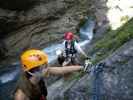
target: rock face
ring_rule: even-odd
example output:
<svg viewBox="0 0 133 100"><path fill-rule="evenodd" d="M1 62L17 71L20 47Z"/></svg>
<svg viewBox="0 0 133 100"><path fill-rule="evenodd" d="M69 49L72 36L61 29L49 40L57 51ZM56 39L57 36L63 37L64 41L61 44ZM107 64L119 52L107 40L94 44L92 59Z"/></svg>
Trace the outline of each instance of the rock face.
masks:
<svg viewBox="0 0 133 100"><path fill-rule="evenodd" d="M0 28L1 38L4 43L3 45L8 50L4 52L6 56L13 56L18 54L24 50L28 48L43 48L51 42L61 39L63 35L60 34L67 31L71 31L76 32L76 28L78 25L81 19L84 19L88 14L90 9L88 6L91 4L86 0L37 0L20 0L21 2L14 0L12 2L8 2L8 0L4 0L0 1L1 8L0 9Z"/></svg>
<svg viewBox="0 0 133 100"><path fill-rule="evenodd" d="M81 26L88 15L94 17L97 23L95 30L95 37L101 37L104 35L100 33L103 33L108 27L109 22L113 27L113 23L115 23L117 27L119 22L123 23L131 17L133 16L131 12L133 8L131 4L133 4L131 0L126 0L127 4L126 5L124 0L1 0L0 3L0 60L6 57L15 57L19 54L24 50L28 48L43 48L50 43L58 40L62 38L64 32L69 31L76 32L77 28ZM133 66L133 39L124 45L115 52L109 57L102 62L106 62L106 67L99 75L100 83L99 88L100 96L101 100L133 100L133 88L132 81L133 83L132 77L133 69L132 64ZM94 84L95 76L85 75L79 80L67 81L67 82L61 79L49 86L48 90L49 90L48 100L92 100L93 96L95 95L94 90L95 86ZM116 11L118 14L111 14ZM110 19L114 18L113 19L112 24ZM116 18L118 20L114 20ZM114 16L119 15L121 16Z"/></svg>
<svg viewBox="0 0 133 100"><path fill-rule="evenodd" d="M0 7L4 9L17 10L17 11L22 10L26 10L30 8L31 7L32 7L33 4L34 6L35 0L18 0L20 1L15 0L9 1L11 0L1 0L0 3ZM31 6L29 6L29 5L30 5Z"/></svg>
<svg viewBox="0 0 133 100"><path fill-rule="evenodd" d="M77 32L78 31L79 33L79 27L83 24L85 19L89 16L96 18L97 24L96 30L102 28L99 33L100 33L104 32L102 30L107 28L108 27L108 23L106 15L107 10L106 1L105 2L94 0L42 0L19 0L19 2L16 0L8 1L10 0L1 0L0 3L0 34L1 32L0 38L3 41L1 45L6 49L0 49L0 54L4 56L9 57L15 56L24 50L28 48L43 48L50 42L52 42L58 40L62 37L63 33L67 31Z"/></svg>
<svg viewBox="0 0 133 100"><path fill-rule="evenodd" d="M100 100L132 100L133 98L132 93L133 95L133 86L132 82L133 82L132 78L133 68L133 47L133 40L130 41L126 43L110 56L104 60L102 61L105 62L105 66L106 65L102 72L99 73L99 79L101 80L96 81L99 83L94 83L95 78L94 75L87 75L83 76L80 80L74 81L69 82L69 84L63 83L61 84L66 84L64 85L60 85L58 88L57 84L54 84L48 89L52 88L52 93L50 92L48 100L93 100L94 99L92 99L95 94L96 90L95 92L94 89L99 88L97 93L98 93ZM99 85L97 88L95 84L97 84ZM61 83L62 81L61 80L57 83ZM55 92L57 91L61 92L59 93ZM53 99L52 98L52 97L56 97ZM51 87L54 86L54 88ZM67 88L68 87L70 88Z"/></svg>
<svg viewBox="0 0 133 100"><path fill-rule="evenodd" d="M115 69L109 70L109 69L104 71L102 76L103 84L103 91L105 98L112 100L132 100L133 98L132 94L133 92L133 87L132 82L133 82L132 78L133 64L133 40L131 40L114 53L110 57L105 60L107 66L109 67L113 67Z"/></svg>
<svg viewBox="0 0 133 100"><path fill-rule="evenodd" d="M99 35L108 29L108 24L112 22L111 21L112 17L116 17L120 20L113 20L113 23L117 22L116 23L121 21L122 23L132 17L132 9L133 11L132 4L133 4L131 0L126 1L127 3L126 5L122 5L126 3L122 0L69 0L18 0L20 1L15 0L9 1L11 0L1 0L0 3L0 38L2 41L0 44L4 48L0 49L0 55L8 57L13 55L13 57L28 48L44 48L50 42L52 42L60 39L62 36L64 32L69 31L76 32L83 23L86 18L91 16L95 18L97 23L95 30L97 34L95 34L96 38L98 36L100 37L104 35ZM114 10L119 12L121 14L115 14L111 15ZM120 15L119 18L115 15Z"/></svg>

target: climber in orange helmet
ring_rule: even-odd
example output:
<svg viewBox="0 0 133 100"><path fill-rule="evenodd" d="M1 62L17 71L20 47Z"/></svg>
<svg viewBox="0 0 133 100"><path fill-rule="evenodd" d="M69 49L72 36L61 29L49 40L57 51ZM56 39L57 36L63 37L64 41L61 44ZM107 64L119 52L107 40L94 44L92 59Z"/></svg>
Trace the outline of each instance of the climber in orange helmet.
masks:
<svg viewBox="0 0 133 100"><path fill-rule="evenodd" d="M82 70L86 71L88 68L90 64L91 63L86 63L82 66L76 66L58 67L49 67L48 64L48 60L47 53L46 55L43 51L39 50L31 49L33 50L28 50L22 54L21 58L22 70L22 74L19 80L17 86L16 84L16 88L14 92L14 99L17 100L46 100L47 93L47 89L45 85L44 79L50 75L64 75L64 74L77 71Z"/></svg>

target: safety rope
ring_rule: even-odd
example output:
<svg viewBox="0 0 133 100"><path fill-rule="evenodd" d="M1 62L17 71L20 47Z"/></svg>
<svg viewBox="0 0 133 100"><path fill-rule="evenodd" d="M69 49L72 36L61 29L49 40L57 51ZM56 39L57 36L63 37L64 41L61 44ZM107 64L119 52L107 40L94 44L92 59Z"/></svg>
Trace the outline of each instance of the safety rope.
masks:
<svg viewBox="0 0 133 100"><path fill-rule="evenodd" d="M100 75L100 71L101 73L103 69L99 67L101 66L97 65L95 66L97 66L95 70L94 68L93 76L94 74L93 87L93 93L92 100L100 100L101 94L101 90L100 90L102 83L102 81Z"/></svg>
<svg viewBox="0 0 133 100"><path fill-rule="evenodd" d="M104 63L100 63L100 64L95 65L97 66L92 66L90 72L89 70L88 74L92 73L90 74L93 75L94 78L93 83L92 97L92 100L102 100L100 99L101 95L101 89L100 91L102 84L102 80L100 76L100 74L103 70L104 65L102 64Z"/></svg>

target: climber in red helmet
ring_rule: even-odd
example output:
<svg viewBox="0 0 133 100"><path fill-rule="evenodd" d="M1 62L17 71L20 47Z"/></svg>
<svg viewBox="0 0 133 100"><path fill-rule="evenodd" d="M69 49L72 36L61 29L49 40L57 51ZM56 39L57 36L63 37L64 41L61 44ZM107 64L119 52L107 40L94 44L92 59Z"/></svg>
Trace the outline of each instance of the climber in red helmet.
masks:
<svg viewBox="0 0 133 100"><path fill-rule="evenodd" d="M59 64L61 64L63 66L67 65L72 64L72 65L79 64L79 62L77 58L78 58L77 55L79 53L80 53L86 57L84 58L88 58L86 54L81 48L79 44L77 42L78 37L71 32L66 32L64 35L64 40L63 44L64 46L64 50L60 51L61 52L59 56L58 55L58 60Z"/></svg>
<svg viewBox="0 0 133 100"><path fill-rule="evenodd" d="M66 32L64 36L65 40L73 40L74 36L75 35L71 32Z"/></svg>

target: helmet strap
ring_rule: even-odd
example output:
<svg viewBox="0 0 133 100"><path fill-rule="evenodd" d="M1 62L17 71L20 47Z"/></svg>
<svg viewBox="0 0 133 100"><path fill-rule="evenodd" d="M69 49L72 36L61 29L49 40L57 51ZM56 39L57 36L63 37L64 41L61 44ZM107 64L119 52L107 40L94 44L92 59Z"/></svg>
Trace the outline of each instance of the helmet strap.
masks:
<svg viewBox="0 0 133 100"><path fill-rule="evenodd" d="M29 79L33 76L30 74L29 74L26 70L25 72L25 76Z"/></svg>

